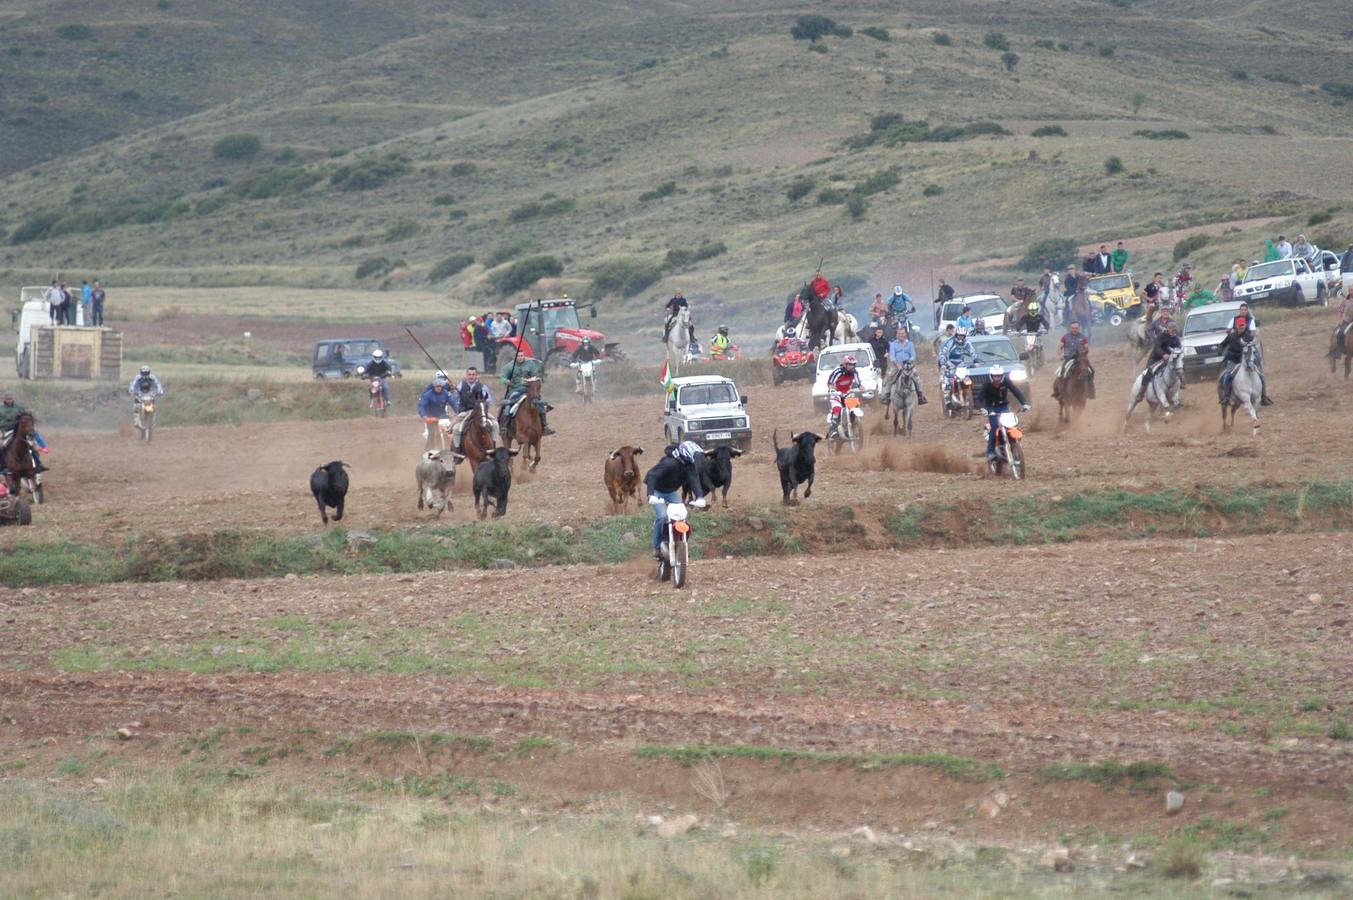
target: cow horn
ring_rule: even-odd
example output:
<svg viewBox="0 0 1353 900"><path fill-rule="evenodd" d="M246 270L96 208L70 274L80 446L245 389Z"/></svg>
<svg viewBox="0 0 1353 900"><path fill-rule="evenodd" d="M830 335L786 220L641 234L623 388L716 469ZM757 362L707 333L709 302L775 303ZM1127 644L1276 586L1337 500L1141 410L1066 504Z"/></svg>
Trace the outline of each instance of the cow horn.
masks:
<svg viewBox="0 0 1353 900"><path fill-rule="evenodd" d="M632 451L632 455L643 455L643 447L634 447Z"/></svg>
<svg viewBox="0 0 1353 900"><path fill-rule="evenodd" d="M466 455L452 451L450 451L453 459L456 463L462 462L467 458Z"/></svg>
<svg viewBox="0 0 1353 900"><path fill-rule="evenodd" d="M614 460L618 457L620 450L618 449L611 452L608 456L608 460Z"/></svg>
<svg viewBox="0 0 1353 900"><path fill-rule="evenodd" d="M718 448L713 448L702 451L708 457L713 457L717 452Z"/></svg>
<svg viewBox="0 0 1353 900"><path fill-rule="evenodd" d="M735 457L739 457L744 454L745 451L738 449L734 448L730 448L730 453Z"/></svg>

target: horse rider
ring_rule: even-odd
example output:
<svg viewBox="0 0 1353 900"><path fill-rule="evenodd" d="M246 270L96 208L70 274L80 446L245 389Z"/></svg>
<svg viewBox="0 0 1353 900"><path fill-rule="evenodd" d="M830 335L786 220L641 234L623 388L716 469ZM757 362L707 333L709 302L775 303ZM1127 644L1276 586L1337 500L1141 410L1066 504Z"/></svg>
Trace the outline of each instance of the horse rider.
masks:
<svg viewBox="0 0 1353 900"><path fill-rule="evenodd" d="M1179 336L1177 323L1169 319L1166 312L1164 325L1154 341L1152 350L1145 369L1138 395L1135 402L1143 402L1149 385L1164 369L1174 351L1182 349L1182 343ZM1163 398L1167 408L1169 404L1168 398Z"/></svg>
<svg viewBox="0 0 1353 900"><path fill-rule="evenodd" d="M828 304L832 308L840 312L844 312L844 306L843 287L837 286L832 290Z"/></svg>
<svg viewBox="0 0 1353 900"><path fill-rule="evenodd" d="M455 413L455 418L452 426L453 448L458 452L463 452L463 433L470 417L476 413L478 406L482 402L486 411L492 408L493 397L488 385L481 381L476 367L470 366L466 371L463 380L450 392L449 399L450 406ZM486 416L493 446L497 446L500 440L500 431L498 422L492 416Z"/></svg>
<svg viewBox="0 0 1353 900"><path fill-rule="evenodd" d="M439 420L448 417L447 409L451 402L451 393L449 389L449 381L443 373L438 373L430 384L420 393L417 406L418 415L425 422L425 446L430 449L433 445Z"/></svg>
<svg viewBox="0 0 1353 900"><path fill-rule="evenodd" d="M0 445L5 444L5 437L17 429L19 417L26 415L33 416L30 411L16 403L14 395L6 390L0 397ZM42 462L39 454L46 454L50 452L48 445L39 433L34 430L33 437L34 451L32 455L38 472L46 471L47 467Z"/></svg>
<svg viewBox="0 0 1353 900"><path fill-rule="evenodd" d="M965 363L973 367L979 366L982 362L967 340L968 333L966 328L960 327L955 330L953 338L942 347L939 361L942 375L942 385L945 391L950 389L951 381L957 368Z"/></svg>
<svg viewBox="0 0 1353 900"><path fill-rule="evenodd" d="M519 349L513 361L507 367L501 375L501 381L506 387L506 396L500 409L503 430L509 430L519 407L527 392L527 379L539 378L543 384L545 375L542 363L537 358L529 358ZM534 400L534 405L540 416L543 435L551 435L555 433L547 424L546 415L553 407L539 397Z"/></svg>
<svg viewBox="0 0 1353 900"><path fill-rule="evenodd" d="M688 440L677 446L673 452L663 454L662 458L646 473L644 480L648 502L656 508L653 535L653 548L655 557L662 559L662 542L666 520L666 508L668 504L680 502L682 488L686 489L695 498L690 505L695 508L705 509L706 503L696 460L705 453L698 443Z"/></svg>
<svg viewBox="0 0 1353 900"><path fill-rule="evenodd" d="M388 384L388 379L393 373L393 369L383 350L377 348L372 351L371 360L364 368L363 376L368 379L379 379L381 393L387 406L391 405L391 399Z"/></svg>
<svg viewBox="0 0 1353 900"><path fill-rule="evenodd" d="M1262 366L1262 355L1257 343L1253 320L1247 314L1249 308L1242 306L1225 337L1218 347L1223 354L1223 370L1219 379L1220 389L1220 403L1224 406L1230 402L1232 383L1236 372L1243 359L1245 347L1254 344L1255 348L1255 360L1261 383L1261 405L1266 406L1274 404L1267 392L1266 379Z"/></svg>
<svg viewBox="0 0 1353 900"><path fill-rule="evenodd" d="M831 286L829 281L825 277L820 268L815 273L814 277L810 282L809 287L813 294L821 301L825 303L831 292Z"/></svg>
<svg viewBox="0 0 1353 900"><path fill-rule="evenodd" d="M910 364L911 379L918 398L918 405L924 405L927 401L922 391L921 379L915 368L917 357L916 350L907 330L899 328L892 341L888 343L887 358L890 363L890 370L882 389L882 402L886 405L890 404L893 386L904 370L904 365Z"/></svg>
<svg viewBox="0 0 1353 900"><path fill-rule="evenodd" d="M601 352L596 349L589 337L583 337L579 345L570 355L569 360L571 365L586 362L591 362L595 363L602 358ZM574 368L575 376L575 393L582 393L582 376L581 367Z"/></svg>
<svg viewBox="0 0 1353 900"><path fill-rule="evenodd" d="M849 392L863 387L857 367L857 358L853 355L846 355L838 367L831 372L826 381L830 411L828 415L828 437L835 435L844 403L844 398Z"/></svg>
<svg viewBox="0 0 1353 900"><path fill-rule="evenodd" d="M715 335L711 338L710 345L711 358L718 360L727 360L729 357L729 352L731 345L731 341L729 337L729 329L727 325L720 325Z"/></svg>
<svg viewBox="0 0 1353 900"><path fill-rule="evenodd" d="M133 417L133 424L139 423L138 414L139 410L135 404L142 396L164 397L165 391L157 376L153 374L150 365L142 365L138 373L131 381L129 385L129 393L134 400Z"/></svg>
<svg viewBox="0 0 1353 900"><path fill-rule="evenodd" d="M663 336L664 343L666 343L671 329L679 317L681 308L690 309L688 301L680 290L675 290L672 298L668 300L665 306L668 316L664 327ZM696 344L695 328L692 315L688 338L689 344Z"/></svg>
<svg viewBox="0 0 1353 900"><path fill-rule="evenodd" d="M1080 323L1073 321L1068 332L1059 339L1059 346L1063 361L1055 378L1053 394L1054 399L1060 399L1060 387L1070 376L1078 356L1082 349L1088 354L1090 341L1081 332ZM1087 380L1087 396L1090 400L1095 398L1094 368L1090 365Z"/></svg>
<svg viewBox="0 0 1353 900"><path fill-rule="evenodd" d="M1024 331L1023 320L1027 315L1028 306L1034 299L1036 295L1034 290L1026 286L1023 277L1017 279L1010 292L1013 302L1006 310L1006 326L1008 331Z"/></svg>
<svg viewBox="0 0 1353 900"><path fill-rule="evenodd" d="M1029 402L1015 385L1006 381L1004 368L995 364L989 371L989 378L974 398L974 405L985 410L988 416L988 427L986 457L989 462L995 459L995 441L999 415L1009 411L1008 394L1012 394L1020 403L1022 412L1027 411L1031 408Z"/></svg>

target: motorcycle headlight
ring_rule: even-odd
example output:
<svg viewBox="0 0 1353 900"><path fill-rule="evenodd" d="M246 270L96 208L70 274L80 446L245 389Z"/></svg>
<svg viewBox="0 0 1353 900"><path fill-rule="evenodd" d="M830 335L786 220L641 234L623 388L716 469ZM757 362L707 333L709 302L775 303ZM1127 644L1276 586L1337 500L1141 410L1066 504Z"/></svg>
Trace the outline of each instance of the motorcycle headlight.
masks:
<svg viewBox="0 0 1353 900"><path fill-rule="evenodd" d="M872 399L876 396L874 391L867 391L862 394L863 399Z"/></svg>
<svg viewBox="0 0 1353 900"><path fill-rule="evenodd" d="M1191 346L1187 346L1183 348L1183 356L1192 356L1197 355L1197 349Z"/></svg>
<svg viewBox="0 0 1353 900"><path fill-rule="evenodd" d="M1011 381L1018 382L1022 382L1027 381L1028 377L1026 372L1022 370L1017 370L1010 373L1009 378L1010 376Z"/></svg>

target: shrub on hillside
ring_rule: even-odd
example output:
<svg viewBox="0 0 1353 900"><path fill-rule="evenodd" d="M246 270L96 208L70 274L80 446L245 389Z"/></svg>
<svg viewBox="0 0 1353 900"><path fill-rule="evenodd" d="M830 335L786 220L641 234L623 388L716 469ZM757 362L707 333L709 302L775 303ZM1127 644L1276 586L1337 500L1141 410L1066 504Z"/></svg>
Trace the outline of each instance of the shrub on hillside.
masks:
<svg viewBox="0 0 1353 900"><path fill-rule="evenodd" d="M1178 241L1174 246L1172 252L1172 260L1179 261L1192 255L1197 251L1211 242L1211 236L1204 234L1196 234Z"/></svg>
<svg viewBox="0 0 1353 900"><path fill-rule="evenodd" d="M525 290L543 278L560 276L563 270L563 262L552 256L536 256L523 259L492 275L489 280L502 295Z"/></svg>
<svg viewBox="0 0 1353 900"><path fill-rule="evenodd" d="M94 41L96 37L93 29L86 25L82 24L68 24L57 27L55 30L56 34L63 39L75 41Z"/></svg>
<svg viewBox="0 0 1353 900"><path fill-rule="evenodd" d="M857 221L863 218L868 208L868 203L864 196L858 193L852 193L848 198L846 202L847 211L853 220Z"/></svg>
<svg viewBox="0 0 1353 900"><path fill-rule="evenodd" d="M1031 245L1016 266L1023 271L1038 271L1045 267L1049 267L1056 271L1075 261L1078 251L1078 244L1073 240L1067 239L1049 238Z"/></svg>
<svg viewBox="0 0 1353 900"><path fill-rule="evenodd" d="M951 46L953 42L951 37L947 33L940 31L932 33L932 40L936 45L945 46Z"/></svg>
<svg viewBox="0 0 1353 900"><path fill-rule="evenodd" d="M428 275L429 281L434 283L442 281L462 271L474 262L473 256L469 254L453 254L434 265L429 271Z"/></svg>
<svg viewBox="0 0 1353 900"><path fill-rule="evenodd" d="M34 214L16 228L10 239L12 244L19 244L46 239L52 228L61 218L61 213L45 211Z"/></svg>
<svg viewBox="0 0 1353 900"><path fill-rule="evenodd" d="M1114 57L1115 53L1115 47L1111 46L1101 46L1098 50L1099 56L1106 59Z"/></svg>
<svg viewBox="0 0 1353 900"><path fill-rule="evenodd" d="M409 239L418 234L420 227L417 222L410 220L401 220L389 226L384 235L384 243L393 243Z"/></svg>
<svg viewBox="0 0 1353 900"><path fill-rule="evenodd" d="M359 263L355 270L355 276L358 281L370 277L377 277L385 275L393 269L395 263L387 257L381 256L366 259Z"/></svg>
<svg viewBox="0 0 1353 900"><path fill-rule="evenodd" d="M1246 70L1238 69L1236 70L1232 70L1231 77L1236 80L1248 80L1248 74Z"/></svg>
<svg viewBox="0 0 1353 900"><path fill-rule="evenodd" d="M1041 49L1054 50L1056 47L1055 43L1049 39L1039 39L1034 41L1034 47Z"/></svg>
<svg viewBox="0 0 1353 900"><path fill-rule="evenodd" d="M614 295L618 294L627 297L636 296L658 281L662 275L661 269L657 266L639 259L625 258L610 261L599 265L592 270L593 279L590 292L599 296Z"/></svg>
<svg viewBox="0 0 1353 900"><path fill-rule="evenodd" d="M805 15L799 17L790 32L793 39L814 42L827 36L850 37L853 32L850 28L840 25L831 18L820 15Z"/></svg>
<svg viewBox="0 0 1353 900"><path fill-rule="evenodd" d="M1337 208L1332 208L1328 210L1312 213L1308 218L1307 227L1313 227L1329 222L1333 218L1333 214L1337 212ZM1326 245L1317 245L1321 247Z"/></svg>
<svg viewBox="0 0 1353 900"><path fill-rule="evenodd" d="M449 194L441 194L434 197L432 201L433 205L440 206L450 206L455 203L455 199L453 195Z"/></svg>
<svg viewBox="0 0 1353 900"><path fill-rule="evenodd" d="M1122 173L1126 167L1118 156L1111 156L1105 160L1104 167L1106 174L1110 176L1116 175Z"/></svg>
<svg viewBox="0 0 1353 900"><path fill-rule="evenodd" d="M846 202L849 192L841 188L824 188L816 195L816 203L819 205L838 205Z"/></svg>
<svg viewBox="0 0 1353 900"><path fill-rule="evenodd" d="M524 253L531 246L525 241L513 241L501 244L493 249L485 261L485 265L490 268L496 267Z"/></svg>
<svg viewBox="0 0 1353 900"><path fill-rule="evenodd" d="M795 202L805 196L812 192L815 186L815 180L808 176L799 176L792 181L786 190L787 199L791 202Z"/></svg>
<svg viewBox="0 0 1353 900"><path fill-rule="evenodd" d="M1014 71L1020 59L1019 55L1013 51L1007 51L1003 52L1001 58L1003 64L1008 72Z"/></svg>
<svg viewBox="0 0 1353 900"><path fill-rule="evenodd" d="M1140 129L1133 132L1134 136L1155 140L1185 140L1190 139L1190 135L1182 130L1176 129L1155 130L1145 129Z"/></svg>
<svg viewBox="0 0 1353 900"><path fill-rule="evenodd" d="M1326 92L1337 98L1348 100L1353 98L1353 83L1333 82L1326 82L1321 84L1321 89Z"/></svg>
<svg viewBox="0 0 1353 900"><path fill-rule="evenodd" d="M1270 73L1262 76L1265 80L1289 85L1301 85L1300 80L1284 73Z"/></svg>
<svg viewBox="0 0 1353 900"><path fill-rule="evenodd" d="M669 250L664 260L663 268L669 270L681 268L712 258L722 255L727 251L726 243L720 241L705 241L695 249L674 248Z"/></svg>
<svg viewBox="0 0 1353 900"><path fill-rule="evenodd" d="M340 167L332 173L329 180L331 185L343 191L363 191L377 188L389 181L408 172L410 167L403 158L393 157L367 159Z"/></svg>
<svg viewBox="0 0 1353 900"><path fill-rule="evenodd" d="M252 173L239 180L232 189L233 193L246 199L260 200L297 194L310 187L321 179L320 174L299 166L287 166Z"/></svg>
<svg viewBox="0 0 1353 900"><path fill-rule="evenodd" d="M249 134L235 134L222 137L213 145L213 154L216 158L226 160L249 160L255 158L260 152L262 148L262 141L257 135Z"/></svg>
<svg viewBox="0 0 1353 900"><path fill-rule="evenodd" d="M562 214L572 211L576 206L576 201L571 198L556 198L544 198L538 202L529 202L513 209L509 214L509 221L516 223L536 218Z"/></svg>
<svg viewBox="0 0 1353 900"><path fill-rule="evenodd" d="M861 27L861 34L883 42L891 42L891 36L887 29L875 26Z"/></svg>
<svg viewBox="0 0 1353 900"><path fill-rule="evenodd" d="M938 196L944 192L944 188L941 186L933 184L929 184L924 187L922 191L923 196L927 197Z"/></svg>
<svg viewBox="0 0 1353 900"><path fill-rule="evenodd" d="M454 164L448 169L448 174L453 177L465 177L473 174L477 171L477 167L475 163L467 161L462 161Z"/></svg>
<svg viewBox="0 0 1353 900"><path fill-rule="evenodd" d="M852 190L853 194L860 196L868 196L885 191L899 184L901 179L897 172L891 169L880 171L861 182L857 183Z"/></svg>
<svg viewBox="0 0 1353 900"><path fill-rule="evenodd" d="M984 37L983 44L990 49L1000 51L1007 51L1011 49L1008 40L1004 34L1000 32L995 31L987 33Z"/></svg>
<svg viewBox="0 0 1353 900"><path fill-rule="evenodd" d="M640 202L647 202L668 197L676 193L676 181L668 181L663 183L654 189L640 194L638 198Z"/></svg>
<svg viewBox="0 0 1353 900"><path fill-rule="evenodd" d="M1047 125L1037 128L1031 132L1031 136L1036 137L1044 137L1055 136L1066 137L1067 133L1061 125Z"/></svg>
<svg viewBox="0 0 1353 900"><path fill-rule="evenodd" d="M808 51L822 54L826 54L830 52L826 44L812 43L807 46Z"/></svg>

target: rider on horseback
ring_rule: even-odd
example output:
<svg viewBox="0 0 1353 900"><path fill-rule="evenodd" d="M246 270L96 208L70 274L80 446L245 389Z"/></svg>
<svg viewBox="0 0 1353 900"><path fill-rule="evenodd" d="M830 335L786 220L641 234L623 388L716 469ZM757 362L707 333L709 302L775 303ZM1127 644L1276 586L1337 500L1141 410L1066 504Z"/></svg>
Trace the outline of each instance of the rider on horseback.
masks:
<svg viewBox="0 0 1353 900"><path fill-rule="evenodd" d="M1021 403L1021 411L1030 410L1030 405L1018 387L1006 381L1004 368L994 364L989 371L989 379L974 398L974 404L985 410L988 416L988 429L986 455L988 461L996 459L995 442L999 415L1009 411L1008 393L1013 395Z"/></svg>
<svg viewBox="0 0 1353 900"><path fill-rule="evenodd" d="M852 390L863 388L857 368L857 358L853 355L846 355L842 361L841 365L831 372L826 381L830 408L828 419L828 437L835 435L844 403L844 397Z"/></svg>
<svg viewBox="0 0 1353 900"><path fill-rule="evenodd" d="M1088 356L1089 340L1081 334L1080 322L1073 322L1068 333L1064 334L1059 342L1063 361L1054 380L1053 391L1053 399L1060 399L1060 392L1065 381L1072 373L1079 353L1083 348ZM1087 396L1090 400L1095 398L1094 367L1090 365L1087 377Z"/></svg>
<svg viewBox="0 0 1353 900"><path fill-rule="evenodd" d="M680 290L675 290L672 298L667 301L665 308L669 314L664 326L663 335L664 344L667 340L671 329L680 316L680 310L684 308L689 310L689 303ZM689 341L692 345L696 343L695 329L692 317L689 329Z"/></svg>
<svg viewBox="0 0 1353 900"><path fill-rule="evenodd" d="M480 402L484 404L485 411L492 408L493 398L488 386L480 381L479 373L476 367L470 366L466 371L464 378L449 395L449 402L456 415L452 428L453 440L453 448L458 452L463 452L463 433L471 415L475 414ZM491 417L486 417L494 447L499 443L500 435L498 422Z"/></svg>
<svg viewBox="0 0 1353 900"><path fill-rule="evenodd" d="M158 397L163 396L165 392L159 380L153 373L149 365L142 365L137 375L131 381L129 385L129 394L133 397L134 403L142 396L151 396ZM139 424L138 409L134 404L133 413L133 425Z"/></svg>
<svg viewBox="0 0 1353 900"><path fill-rule="evenodd" d="M1230 402L1232 383L1236 372L1244 357L1245 348L1253 343L1255 348L1255 362L1261 385L1261 405L1268 406L1274 403L1267 393L1266 379L1262 367L1262 355L1258 345L1255 341L1254 321L1248 314L1248 307L1243 304L1226 336L1217 348L1222 351L1224 366L1219 381L1220 404L1224 406Z"/></svg>
<svg viewBox="0 0 1353 900"><path fill-rule="evenodd" d="M1174 351L1183 349L1176 322L1170 321L1167 312L1162 314L1164 318L1164 328L1155 339L1136 400L1139 404L1144 400L1149 385L1164 369ZM1168 397L1165 401L1168 410ZM1165 394L1161 392L1163 399Z"/></svg>
<svg viewBox="0 0 1353 900"><path fill-rule="evenodd" d="M522 351L518 350L512 363L508 365L501 376L502 383L507 386L507 394L500 409L500 418L503 431L510 431L517 412L527 393L527 379L538 378L543 383L545 376L543 366L538 359L526 357ZM547 424L546 413L554 408L538 397L532 402L540 416L543 435L551 435L555 433Z"/></svg>
<svg viewBox="0 0 1353 900"><path fill-rule="evenodd" d="M882 403L886 405L890 404L893 387L904 371L904 366L909 365L908 371L916 392L918 405L924 405L927 401L923 394L920 376L915 370L917 356L914 344L910 341L908 331L899 328L894 338L888 345L887 357L891 364L890 369L882 389Z"/></svg>
<svg viewBox="0 0 1353 900"><path fill-rule="evenodd" d="M32 417L32 413L20 405L17 405L13 393L5 392L0 398L0 445L4 444L8 435L17 429L20 417L27 415ZM46 471L47 467L41 461L39 453L45 454L50 452L46 442L38 432L34 431L32 436L34 446L33 459L39 472Z"/></svg>

